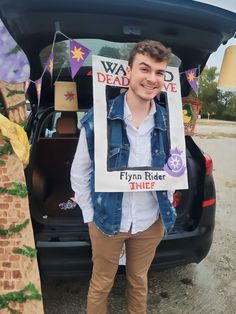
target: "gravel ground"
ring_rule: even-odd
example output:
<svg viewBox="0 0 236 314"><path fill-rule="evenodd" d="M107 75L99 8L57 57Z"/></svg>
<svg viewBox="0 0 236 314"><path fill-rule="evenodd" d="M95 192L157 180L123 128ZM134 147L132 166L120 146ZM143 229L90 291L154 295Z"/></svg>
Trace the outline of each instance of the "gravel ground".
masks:
<svg viewBox="0 0 236 314"><path fill-rule="evenodd" d="M149 280L148 314L224 314L234 314L236 310L236 217L235 209L236 201L236 123L230 122L209 120L199 120L194 138L196 142L203 150L212 156L214 163L214 173L217 195L217 203L216 224L213 244L208 255L201 263L150 273ZM88 286L88 279L68 280L63 281L50 279L42 281L45 314L85 314L86 297ZM125 286L125 277L121 274L117 278L110 297L110 314L120 314L125 313L125 300L124 296Z"/></svg>

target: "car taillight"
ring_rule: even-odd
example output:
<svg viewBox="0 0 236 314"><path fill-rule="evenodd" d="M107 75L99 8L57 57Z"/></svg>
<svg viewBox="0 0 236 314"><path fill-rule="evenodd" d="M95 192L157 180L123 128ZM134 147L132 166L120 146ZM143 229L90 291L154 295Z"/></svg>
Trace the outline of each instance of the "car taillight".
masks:
<svg viewBox="0 0 236 314"><path fill-rule="evenodd" d="M180 205L182 198L182 193L178 191L174 193L173 196L172 206L176 208L177 207Z"/></svg>
<svg viewBox="0 0 236 314"><path fill-rule="evenodd" d="M213 162L210 156L206 153L204 153L205 162L206 174L208 176L212 174L213 168Z"/></svg>

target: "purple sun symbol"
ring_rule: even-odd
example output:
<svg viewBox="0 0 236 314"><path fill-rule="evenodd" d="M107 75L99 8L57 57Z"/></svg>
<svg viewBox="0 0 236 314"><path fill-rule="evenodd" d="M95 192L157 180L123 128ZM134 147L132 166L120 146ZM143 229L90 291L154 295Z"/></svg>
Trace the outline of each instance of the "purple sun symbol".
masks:
<svg viewBox="0 0 236 314"><path fill-rule="evenodd" d="M181 168L183 164L182 159L179 155L172 155L168 160L168 165L172 171L179 171Z"/></svg>
<svg viewBox="0 0 236 314"><path fill-rule="evenodd" d="M182 151L181 151L176 148L170 150L170 156L168 159L167 163L165 164L163 169L169 174L172 176L177 177L182 176L186 169L186 167L183 162L183 160L181 156Z"/></svg>
<svg viewBox="0 0 236 314"><path fill-rule="evenodd" d="M65 95L64 95L66 98L66 100L73 101L75 96L75 94L71 91L67 91Z"/></svg>

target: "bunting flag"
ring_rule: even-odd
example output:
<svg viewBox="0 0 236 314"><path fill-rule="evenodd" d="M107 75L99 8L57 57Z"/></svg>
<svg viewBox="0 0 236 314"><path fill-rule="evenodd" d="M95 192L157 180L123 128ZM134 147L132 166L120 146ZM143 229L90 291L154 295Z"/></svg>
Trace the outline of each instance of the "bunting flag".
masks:
<svg viewBox="0 0 236 314"><path fill-rule="evenodd" d="M71 70L72 80L76 74L86 59L90 52L90 50L84 46L80 44L76 41L74 40L70 40L70 60Z"/></svg>
<svg viewBox="0 0 236 314"><path fill-rule="evenodd" d="M24 87L24 92L26 96L26 94L28 89L31 82L30 78L29 80L28 78L25 82Z"/></svg>
<svg viewBox="0 0 236 314"><path fill-rule="evenodd" d="M36 86L38 100L38 104L40 103L42 80L44 74L47 70L49 72L52 79L54 64L54 52L52 47L52 49L49 56L40 79L33 82L29 77L30 71L29 64L27 59L21 48L16 43L8 32L0 18L0 47L1 45L0 60L1 67L0 79L5 81L14 83L19 82L25 82L24 89L25 94L27 93L29 86L32 81ZM69 54L71 70L71 75L73 79L87 58L91 50L81 44L75 40L70 38L61 32L57 31L55 34L54 39L52 46L53 47L56 41L56 35L59 33L68 39L70 43L70 49ZM188 82L193 90L197 95L198 91L198 85L197 68L193 68L180 73L181 74L185 74ZM87 76L92 76L92 70L87 71ZM160 93L156 97L160 102ZM67 96L70 101L71 96L72 97L69 93Z"/></svg>
<svg viewBox="0 0 236 314"><path fill-rule="evenodd" d="M47 61L47 63L46 67L52 78L53 71L54 59L54 55L52 50Z"/></svg>
<svg viewBox="0 0 236 314"><path fill-rule="evenodd" d="M191 68L193 69L186 70L185 73L187 79L194 92L197 94L198 88L198 82L196 74L197 72L197 68Z"/></svg>
<svg viewBox="0 0 236 314"><path fill-rule="evenodd" d="M38 101L38 106L40 102L41 91L42 87L42 77L37 80L35 82L36 89L37 93Z"/></svg>

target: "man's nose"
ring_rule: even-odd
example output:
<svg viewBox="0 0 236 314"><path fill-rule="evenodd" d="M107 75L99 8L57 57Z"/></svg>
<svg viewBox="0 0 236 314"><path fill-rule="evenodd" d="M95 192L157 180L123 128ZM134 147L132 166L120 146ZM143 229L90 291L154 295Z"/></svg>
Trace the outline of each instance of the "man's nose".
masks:
<svg viewBox="0 0 236 314"><path fill-rule="evenodd" d="M156 76L155 72L149 72L147 79L148 81L152 82L156 82Z"/></svg>

